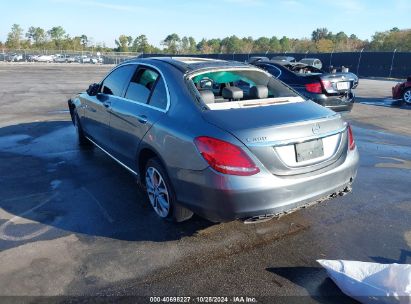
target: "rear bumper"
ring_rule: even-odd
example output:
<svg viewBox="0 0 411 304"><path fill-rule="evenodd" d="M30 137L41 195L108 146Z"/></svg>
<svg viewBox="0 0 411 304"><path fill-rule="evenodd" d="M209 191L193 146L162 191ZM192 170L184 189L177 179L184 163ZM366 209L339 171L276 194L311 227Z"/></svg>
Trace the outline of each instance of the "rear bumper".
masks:
<svg viewBox="0 0 411 304"><path fill-rule="evenodd" d="M346 96L328 96L324 94L311 94L309 98L315 102L332 110L336 112L347 111L351 111L354 103L355 97L353 93L350 93Z"/></svg>
<svg viewBox="0 0 411 304"><path fill-rule="evenodd" d="M398 84L394 87L392 87L392 95L393 99L402 99L402 92L400 84Z"/></svg>
<svg viewBox="0 0 411 304"><path fill-rule="evenodd" d="M276 176L268 172L261 172L257 175L246 177L222 175L209 168L202 171L177 170L172 178L180 203L194 212L214 222L220 222L270 214L277 214L285 212L340 191L349 186L356 176L359 159L358 151L356 150L349 152L344 162L340 165L328 171L313 175L305 176L290 176L284 177Z"/></svg>

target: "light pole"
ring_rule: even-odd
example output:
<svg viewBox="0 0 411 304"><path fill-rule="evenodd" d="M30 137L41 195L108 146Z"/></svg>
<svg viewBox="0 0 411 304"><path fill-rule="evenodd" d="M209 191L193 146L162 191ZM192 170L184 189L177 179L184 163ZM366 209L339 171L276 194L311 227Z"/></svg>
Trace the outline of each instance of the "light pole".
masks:
<svg viewBox="0 0 411 304"><path fill-rule="evenodd" d="M364 50L364 48L362 48L360 52L358 63L357 68L357 77L359 74L359 70L362 54L362 53Z"/></svg>
<svg viewBox="0 0 411 304"><path fill-rule="evenodd" d="M391 78L393 67L395 55L397 51L397 49L395 49L393 53L391 65L390 69L389 78Z"/></svg>
<svg viewBox="0 0 411 304"><path fill-rule="evenodd" d="M330 62L329 67L333 66L332 65L332 59L334 51L334 49L333 49L330 56Z"/></svg>

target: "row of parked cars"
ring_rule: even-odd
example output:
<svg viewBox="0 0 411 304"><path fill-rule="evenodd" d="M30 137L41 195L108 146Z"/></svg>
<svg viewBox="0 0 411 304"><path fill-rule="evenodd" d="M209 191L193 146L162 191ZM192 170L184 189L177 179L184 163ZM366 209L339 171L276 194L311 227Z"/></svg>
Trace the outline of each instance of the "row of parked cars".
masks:
<svg viewBox="0 0 411 304"><path fill-rule="evenodd" d="M248 63L261 67L296 90L301 94L314 101L320 104L333 109L335 111L348 111L352 108L354 97L352 90L358 86L358 77L354 74L349 72L347 68L342 67L340 71L332 67L328 73L321 70L323 65L319 59L315 58L304 58L297 62L295 58L290 56L276 56L270 59L266 57L249 57ZM397 83L392 89L392 99L411 105L411 76L409 76L406 81Z"/></svg>
<svg viewBox="0 0 411 304"><path fill-rule="evenodd" d="M75 56L62 54L50 55L40 55L26 54L13 53L9 54L0 54L0 61L17 62L45 62L49 63L53 62L58 63L81 63L102 64L104 61L101 56L97 56L79 55Z"/></svg>
<svg viewBox="0 0 411 304"><path fill-rule="evenodd" d="M312 66L318 69L322 69L323 65L320 59L316 58L303 58L298 62L300 63ZM279 61L293 63L297 63L297 61L295 57L289 56L275 56L270 59L274 61ZM253 64L259 61L267 61L271 60L267 57L263 56L251 56L247 61L247 63Z"/></svg>

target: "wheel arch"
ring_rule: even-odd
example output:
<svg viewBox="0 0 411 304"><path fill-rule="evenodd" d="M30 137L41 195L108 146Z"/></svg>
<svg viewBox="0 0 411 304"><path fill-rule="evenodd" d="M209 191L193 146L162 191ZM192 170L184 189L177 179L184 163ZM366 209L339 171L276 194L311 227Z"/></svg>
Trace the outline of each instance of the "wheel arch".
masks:
<svg viewBox="0 0 411 304"><path fill-rule="evenodd" d="M67 101L69 109L72 122L74 123L74 117L76 108L80 106L81 104L80 100L77 98L71 98Z"/></svg>
<svg viewBox="0 0 411 304"><path fill-rule="evenodd" d="M138 172L140 179L140 181L143 185L144 181L145 172L145 167L149 159L153 158L157 158L160 162L167 174L170 176L168 172L167 167L164 161L158 152L153 148L151 146L145 145L140 149L138 154L136 158L137 166L137 174Z"/></svg>
<svg viewBox="0 0 411 304"><path fill-rule="evenodd" d="M73 103L71 97L70 100L69 98L67 102L68 104L69 110L71 118L71 119L74 125L74 113L75 105Z"/></svg>

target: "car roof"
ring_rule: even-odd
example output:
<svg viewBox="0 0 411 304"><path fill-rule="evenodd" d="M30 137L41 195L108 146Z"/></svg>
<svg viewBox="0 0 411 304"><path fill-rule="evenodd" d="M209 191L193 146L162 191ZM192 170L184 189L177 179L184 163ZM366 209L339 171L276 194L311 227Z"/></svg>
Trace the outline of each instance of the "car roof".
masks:
<svg viewBox="0 0 411 304"><path fill-rule="evenodd" d="M133 59L127 62L145 63L149 63L154 64L157 62L163 62L169 64L173 66L179 70L184 73L205 69L224 68L231 68L235 67L244 68L248 68L252 67L248 64L243 63L234 61L230 61L215 59L204 58L190 57L149 57L140 59L142 58Z"/></svg>
<svg viewBox="0 0 411 304"><path fill-rule="evenodd" d="M293 65L297 64L292 62L280 60L262 60L264 61L260 61L255 64L275 64L280 66ZM303 64L301 63L296 63L299 64Z"/></svg>

